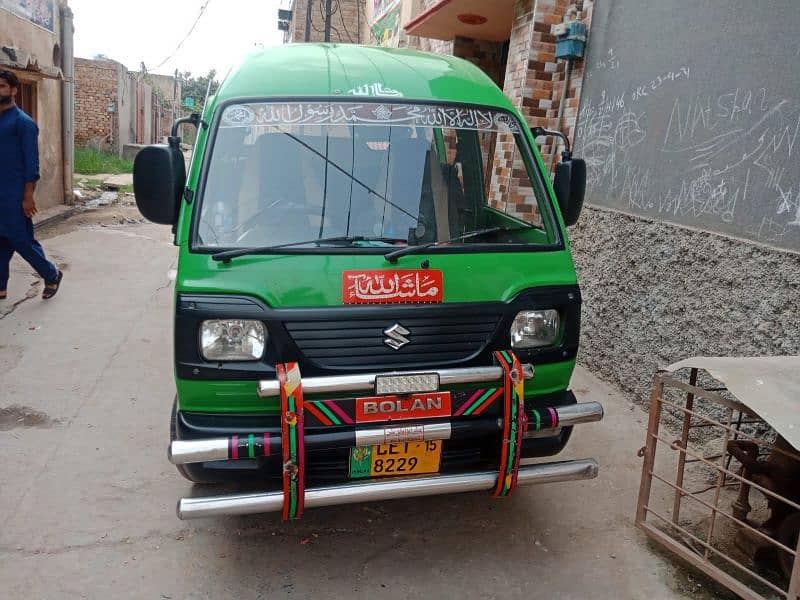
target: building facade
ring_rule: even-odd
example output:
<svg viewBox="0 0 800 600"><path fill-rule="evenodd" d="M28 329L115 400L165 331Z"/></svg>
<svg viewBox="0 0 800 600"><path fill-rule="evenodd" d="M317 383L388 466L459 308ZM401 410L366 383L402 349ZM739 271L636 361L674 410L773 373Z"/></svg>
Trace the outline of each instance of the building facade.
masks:
<svg viewBox="0 0 800 600"><path fill-rule="evenodd" d="M567 20L589 22L590 0L569 5L565 0L496 0L490 4L476 0L370 0L367 6L368 35L371 43L393 47L409 47L463 58L477 65L502 89L530 126L563 131L571 136L574 130L583 71L582 61L557 60L554 28ZM486 151L489 172L488 199L493 206L512 204L520 217L535 221L538 217L538 207L513 138L501 135ZM562 149L545 136L537 140L546 165L552 170Z"/></svg>
<svg viewBox="0 0 800 600"><path fill-rule="evenodd" d="M473 62L491 77L511 100L530 126L561 130L571 137L574 133L583 74L583 61L576 59L568 70L568 60L557 60L554 28L567 20L578 20L590 26L593 0L570 2L566 0L498 0L488 3L476 0L370 0L367 4L367 26L371 43L396 47L407 47L457 56ZM542 138L538 141L546 165L551 169L561 148L555 146L551 138ZM514 168L510 165L497 164L498 168Z"/></svg>
<svg viewBox="0 0 800 600"><path fill-rule="evenodd" d="M363 35L366 21L365 0L293 0L287 14L288 18L285 41L291 43L329 41L339 43L367 43Z"/></svg>
<svg viewBox="0 0 800 600"><path fill-rule="evenodd" d="M653 373L662 366L689 356L783 355L800 353L800 311L796 310L800 276L800 192L796 142L800 137L800 100L797 70L786 69L785 47L792 44L800 18L800 5L790 0L780 0L768 13L749 2L699 4L689 13L679 0L642 3L637 0L576 1L558 0L370 0L368 28L379 33L372 41L456 55L476 63L500 86L530 125L566 132L588 168L587 202L580 219L569 235L583 294L580 361L645 404ZM556 30L565 19L581 21L589 30L586 57L569 63L555 57ZM545 137L537 139L546 165L551 172L561 150ZM393 11L401 16L399 32L380 24ZM499 151L495 171L513 173Z"/></svg>
<svg viewBox="0 0 800 600"><path fill-rule="evenodd" d="M38 208L43 209L70 202L72 197L72 151L73 129L72 78L73 65L72 48L73 31L72 13L65 0L0 0L0 68L13 71L22 83L17 98L18 105L35 120L39 128L40 172L41 178L37 186L36 197Z"/></svg>
<svg viewBox="0 0 800 600"><path fill-rule="evenodd" d="M158 143L169 134L173 121L181 115L181 83L176 77L128 71L124 65L109 59L92 59L76 58L75 63L75 92L76 114L75 141L79 146L87 146L110 151L122 156L127 145Z"/></svg>

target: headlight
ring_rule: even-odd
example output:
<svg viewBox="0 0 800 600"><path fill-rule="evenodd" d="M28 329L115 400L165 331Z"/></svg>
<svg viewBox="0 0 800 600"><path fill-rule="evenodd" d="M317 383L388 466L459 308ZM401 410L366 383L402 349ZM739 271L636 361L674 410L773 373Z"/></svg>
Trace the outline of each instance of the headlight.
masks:
<svg viewBox="0 0 800 600"><path fill-rule="evenodd" d="M201 322L200 339L201 354L206 360L221 361L247 361L260 359L264 353L266 334L265 328L262 322L251 320L227 319L223 320L208 320Z"/></svg>
<svg viewBox="0 0 800 600"><path fill-rule="evenodd" d="M533 348L553 345L557 341L560 325L560 320L558 311L554 309L532 310L519 312L511 325L511 342L512 348Z"/></svg>

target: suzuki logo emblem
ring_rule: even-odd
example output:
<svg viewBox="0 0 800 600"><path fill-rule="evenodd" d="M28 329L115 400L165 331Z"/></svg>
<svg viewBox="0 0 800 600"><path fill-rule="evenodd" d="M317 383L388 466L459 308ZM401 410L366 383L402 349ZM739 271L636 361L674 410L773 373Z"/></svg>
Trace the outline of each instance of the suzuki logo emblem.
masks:
<svg viewBox="0 0 800 600"><path fill-rule="evenodd" d="M410 335L410 331L398 323L396 323L383 331L383 334L387 336L383 341L383 343L397 351L402 347L410 343L410 341L406 336Z"/></svg>

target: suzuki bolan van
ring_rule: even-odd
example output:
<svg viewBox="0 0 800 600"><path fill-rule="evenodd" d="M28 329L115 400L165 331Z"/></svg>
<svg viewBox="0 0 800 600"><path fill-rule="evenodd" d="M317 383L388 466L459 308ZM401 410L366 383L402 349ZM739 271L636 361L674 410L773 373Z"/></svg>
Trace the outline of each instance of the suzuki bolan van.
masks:
<svg viewBox="0 0 800 600"><path fill-rule="evenodd" d="M565 229L579 217L585 186L585 164L564 151L552 185L535 144L535 136L561 134L529 127L498 87L479 68L461 59L412 51L337 44L299 44L264 50L247 58L206 102L203 113L176 121L168 144L145 147L135 159L134 190L141 213L154 222L172 225L178 257L174 310L175 401L172 408L169 459L192 482L246 481L261 491L185 498L178 505L179 518L275 511L292 520L310 507L478 490L505 497L520 485L593 478L598 470L594 459L547 461L566 446L574 425L602 419L602 407L596 402L578 403L569 386L578 348L581 298ZM197 137L187 174L178 131L188 123L197 127Z"/></svg>

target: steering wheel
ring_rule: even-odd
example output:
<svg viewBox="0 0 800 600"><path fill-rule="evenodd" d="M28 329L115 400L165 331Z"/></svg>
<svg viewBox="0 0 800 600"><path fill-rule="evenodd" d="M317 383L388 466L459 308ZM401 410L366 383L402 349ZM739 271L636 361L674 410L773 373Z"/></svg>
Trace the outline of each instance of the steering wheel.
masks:
<svg viewBox="0 0 800 600"><path fill-rule="evenodd" d="M249 245L245 242L252 237L251 244L256 245L270 244L275 237L276 224L280 229L284 229L287 223L308 223L309 217L317 216L317 211L308 206L305 202L299 202L287 200L277 200L259 211L242 224L242 231L236 238L236 245ZM301 241L301 237L296 240L287 240L288 242L295 241Z"/></svg>

